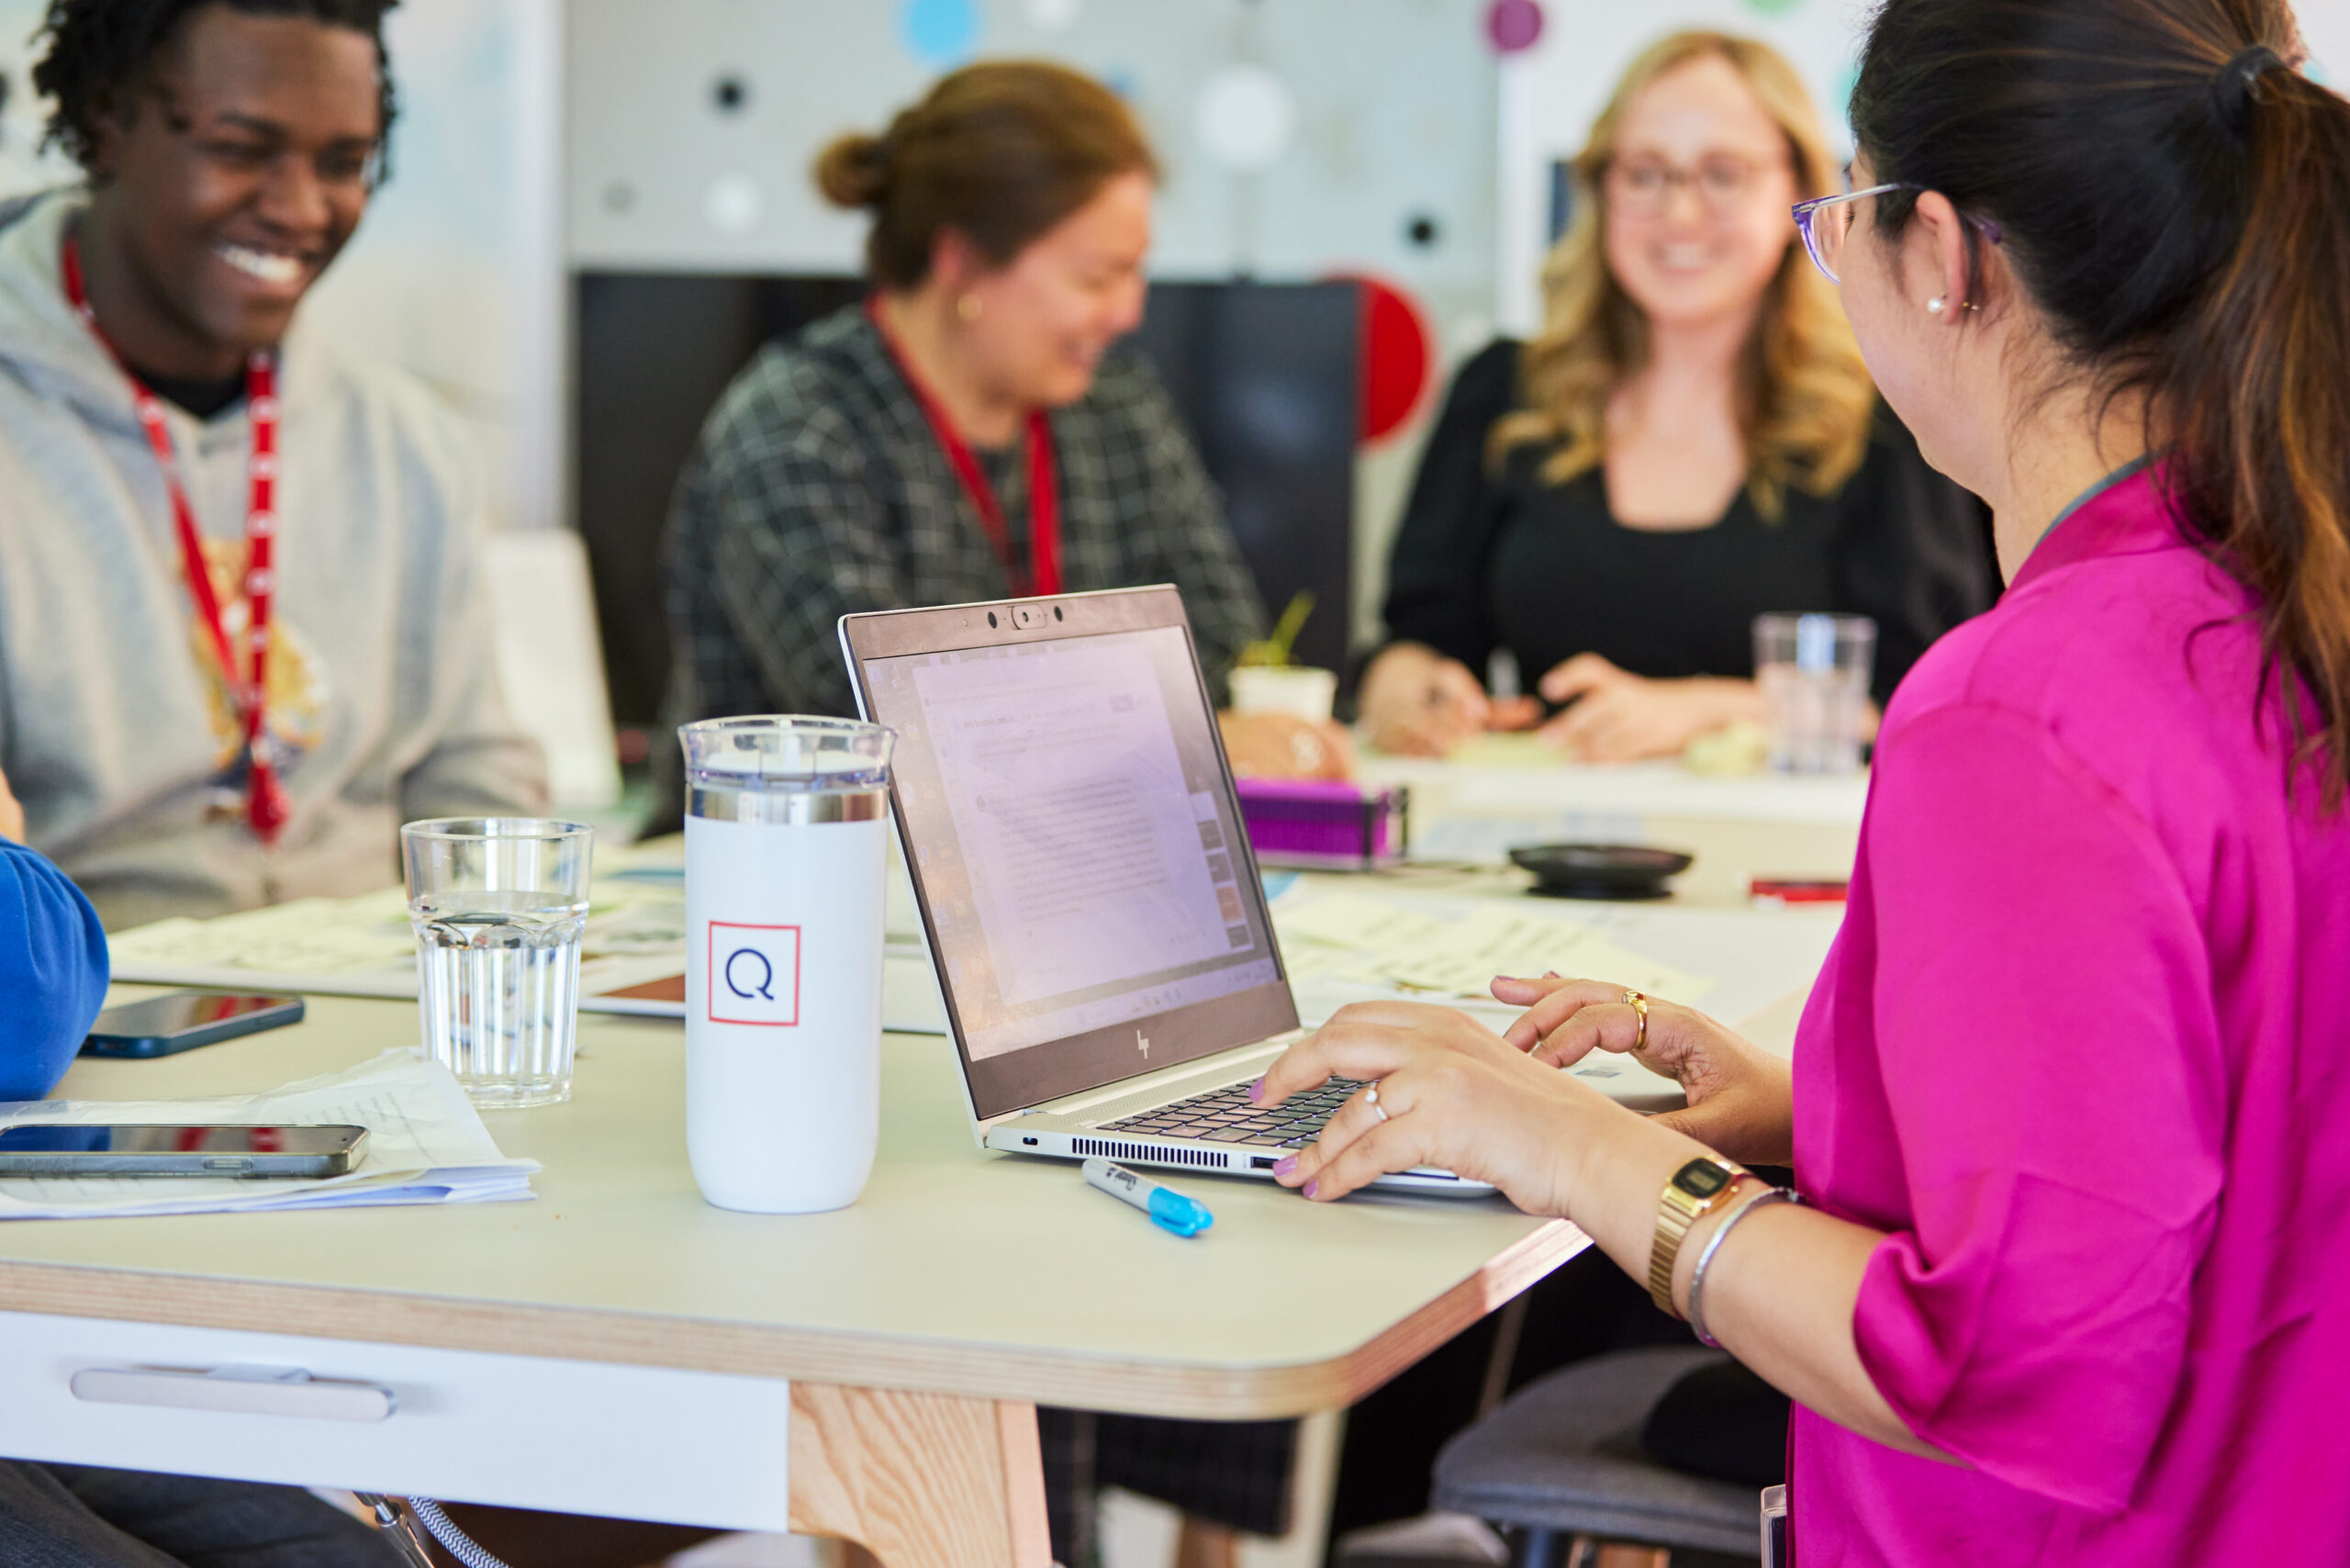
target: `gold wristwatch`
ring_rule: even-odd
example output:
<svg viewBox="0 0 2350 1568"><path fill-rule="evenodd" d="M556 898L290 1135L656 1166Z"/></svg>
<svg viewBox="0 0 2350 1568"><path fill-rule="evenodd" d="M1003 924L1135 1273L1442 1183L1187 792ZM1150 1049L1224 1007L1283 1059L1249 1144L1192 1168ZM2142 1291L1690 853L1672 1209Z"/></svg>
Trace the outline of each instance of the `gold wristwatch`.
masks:
<svg viewBox="0 0 2350 1568"><path fill-rule="evenodd" d="M1659 1309L1678 1317L1673 1300L1673 1277L1683 1240L1695 1222L1729 1196L1740 1179L1751 1173L1734 1163L1700 1156L1677 1170L1663 1189L1650 1264L1649 1289Z"/></svg>

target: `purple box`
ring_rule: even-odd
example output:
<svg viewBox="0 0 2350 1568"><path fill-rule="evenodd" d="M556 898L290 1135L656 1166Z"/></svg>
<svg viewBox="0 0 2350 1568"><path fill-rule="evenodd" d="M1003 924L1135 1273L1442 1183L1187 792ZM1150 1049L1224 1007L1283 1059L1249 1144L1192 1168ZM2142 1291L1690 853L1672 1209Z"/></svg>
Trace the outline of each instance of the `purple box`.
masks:
<svg viewBox="0 0 2350 1568"><path fill-rule="evenodd" d="M1274 780L1241 778L1235 782L1246 828L1260 864L1311 868L1360 869L1387 863L1402 856L1408 846L1408 790L1399 786L1371 791L1348 782Z"/></svg>

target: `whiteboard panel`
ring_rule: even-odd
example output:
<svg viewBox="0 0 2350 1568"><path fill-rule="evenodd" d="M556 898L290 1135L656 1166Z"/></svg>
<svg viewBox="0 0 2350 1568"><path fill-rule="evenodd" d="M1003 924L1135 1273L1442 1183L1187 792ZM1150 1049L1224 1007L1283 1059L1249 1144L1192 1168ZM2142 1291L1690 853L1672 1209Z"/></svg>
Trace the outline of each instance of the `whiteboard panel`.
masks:
<svg viewBox="0 0 2350 1568"><path fill-rule="evenodd" d="M978 4L978 57L1050 57L1098 75L1134 104L1166 168L1152 269L1160 277L1308 279L1339 267L1373 269L1421 288L1485 290L1492 276L1496 66L1472 0L1102 0L1054 5ZM823 207L807 172L819 147L844 129L879 130L892 111L921 95L943 67L911 46L901 0L571 0L568 34L569 256L574 266L620 270L840 272L857 268L864 220ZM1197 103L1219 73L1242 62L1270 72L1288 93L1295 129L1285 151L1257 173L1237 173L1212 161L1194 132Z"/></svg>

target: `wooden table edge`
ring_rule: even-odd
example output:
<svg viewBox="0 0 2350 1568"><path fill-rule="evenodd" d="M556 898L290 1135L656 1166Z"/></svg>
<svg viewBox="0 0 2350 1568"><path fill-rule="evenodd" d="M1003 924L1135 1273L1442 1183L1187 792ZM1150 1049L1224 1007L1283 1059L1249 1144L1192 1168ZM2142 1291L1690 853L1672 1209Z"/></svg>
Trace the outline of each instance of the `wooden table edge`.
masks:
<svg viewBox="0 0 2350 1568"><path fill-rule="evenodd" d="M1567 1221L1552 1221L1528 1234L1468 1277L1359 1347L1324 1361L1271 1366L1221 1366L1125 1361L946 1340L911 1341L854 1332L819 1331L627 1312L525 1305L70 1264L0 1261L0 1310L789 1379L841 1386L913 1391L1116 1412L1213 1419L1253 1419L1298 1416L1348 1406L1567 1260L1589 1242Z"/></svg>

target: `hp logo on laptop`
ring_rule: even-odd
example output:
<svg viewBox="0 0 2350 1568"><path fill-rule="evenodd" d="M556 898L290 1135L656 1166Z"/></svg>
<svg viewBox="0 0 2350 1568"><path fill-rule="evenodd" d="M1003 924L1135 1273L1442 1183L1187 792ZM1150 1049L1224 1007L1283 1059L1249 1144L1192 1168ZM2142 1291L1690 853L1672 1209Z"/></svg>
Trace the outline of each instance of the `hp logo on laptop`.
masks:
<svg viewBox="0 0 2350 1568"><path fill-rule="evenodd" d="M1136 1036L1138 1050L1147 1059L1151 1042L1138 1028Z"/></svg>

